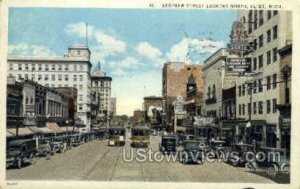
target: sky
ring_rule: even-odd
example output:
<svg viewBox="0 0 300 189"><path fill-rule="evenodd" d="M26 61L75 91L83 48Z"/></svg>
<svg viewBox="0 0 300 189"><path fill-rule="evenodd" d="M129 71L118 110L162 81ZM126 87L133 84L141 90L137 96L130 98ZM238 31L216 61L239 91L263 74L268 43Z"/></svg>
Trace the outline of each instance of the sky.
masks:
<svg viewBox="0 0 300 189"><path fill-rule="evenodd" d="M204 60L217 50L226 46L228 42L232 24L237 19L237 10L221 10L147 9L135 9L75 8L9 8L9 55L52 56L62 56L67 53L67 48L73 44L86 44L86 23L88 23L88 46L91 51L91 62L94 70L99 61L101 65L101 70L112 77L112 96L117 97L117 114L123 114L132 115L135 109L142 109L143 96L162 96L162 67L165 62L184 62L190 64L203 64Z"/></svg>

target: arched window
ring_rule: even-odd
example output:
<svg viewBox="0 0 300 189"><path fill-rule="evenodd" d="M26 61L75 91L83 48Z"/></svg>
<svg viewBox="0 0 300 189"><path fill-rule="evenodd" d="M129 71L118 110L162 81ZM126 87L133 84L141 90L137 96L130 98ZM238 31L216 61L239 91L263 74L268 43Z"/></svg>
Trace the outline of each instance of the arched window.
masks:
<svg viewBox="0 0 300 189"><path fill-rule="evenodd" d="M216 92L215 83L213 86L212 93L212 97L215 98L216 96Z"/></svg>
<svg viewBox="0 0 300 189"><path fill-rule="evenodd" d="M211 94L211 90L210 85L208 88L207 97L210 98Z"/></svg>

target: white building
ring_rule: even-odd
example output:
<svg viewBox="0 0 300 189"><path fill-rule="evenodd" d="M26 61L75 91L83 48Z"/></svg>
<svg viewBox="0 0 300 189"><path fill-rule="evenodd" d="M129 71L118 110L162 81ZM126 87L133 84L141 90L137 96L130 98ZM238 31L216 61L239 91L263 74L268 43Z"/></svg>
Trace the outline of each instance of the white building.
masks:
<svg viewBox="0 0 300 189"><path fill-rule="evenodd" d="M236 104L237 114L237 118L241 118L261 125L255 130L258 140L264 145L274 147L278 138L277 134L278 132L279 113L276 107L279 99L280 91L277 83L280 82L281 74L279 59L278 50L290 43L292 39L292 13L287 11L242 10L239 15L239 20L246 25L246 31L249 37L249 42L253 49L253 52L247 56L252 58L251 75L240 77L236 80L236 85L237 91L236 96L237 100Z"/></svg>
<svg viewBox="0 0 300 189"><path fill-rule="evenodd" d="M99 108L98 113L98 118L103 122L109 123L110 120L112 115L111 100L111 86L112 78L108 76L106 76L106 74L100 70L100 66L99 65L99 70L95 72L94 73L91 78L92 84L92 92L93 90L96 94L95 99L99 100L98 101Z"/></svg>
<svg viewBox="0 0 300 189"><path fill-rule="evenodd" d="M91 78L90 74L91 68L90 57L91 51L85 46L76 45L68 48L68 54L62 57L58 57L50 56L52 57L9 56L8 59L8 72L9 76L14 76L18 82L24 79L30 79L35 81L44 86L49 87L74 87L78 89L77 108L77 117L81 119L86 126L89 131L90 125L90 114L91 110L90 106L91 102Z"/></svg>

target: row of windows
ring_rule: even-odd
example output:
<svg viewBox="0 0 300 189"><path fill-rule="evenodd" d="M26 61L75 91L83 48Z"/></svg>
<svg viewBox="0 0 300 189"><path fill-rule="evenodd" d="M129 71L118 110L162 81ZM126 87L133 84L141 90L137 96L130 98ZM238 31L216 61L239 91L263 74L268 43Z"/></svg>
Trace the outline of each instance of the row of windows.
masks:
<svg viewBox="0 0 300 189"><path fill-rule="evenodd" d="M278 59L277 52L277 48L273 48L272 50L267 51L266 55L267 57L266 61L267 65L271 64L272 62L276 62ZM264 55L262 53L261 55L257 57L259 58L255 57L252 60L253 70L257 70L257 68L262 68L263 66L264 59Z"/></svg>
<svg viewBox="0 0 300 189"><path fill-rule="evenodd" d="M96 82L92 82L92 87L104 87L102 86L109 87L110 86L110 82L100 81L94 81Z"/></svg>
<svg viewBox="0 0 300 189"><path fill-rule="evenodd" d="M264 11L262 10L250 10L248 14L248 22L247 20L248 26L248 32L249 34L253 31L257 29L259 27L263 25L265 20L264 17ZM273 17L271 16L276 16L278 13L278 11L276 10L273 11L269 10L267 12L267 20L269 20ZM246 22L244 17L244 23Z"/></svg>
<svg viewBox="0 0 300 189"><path fill-rule="evenodd" d="M50 64L52 65L44 64L25 64L19 63L18 66L18 70L29 70L36 71L34 70L43 71L51 71L49 70L56 71L69 71L69 65L67 64L61 65L63 64ZM85 65L73 65L73 71L83 71L85 69ZM14 64L10 63L9 66L9 70L14 70ZM43 68L44 66L44 70Z"/></svg>
<svg viewBox="0 0 300 189"><path fill-rule="evenodd" d="M267 76L266 80L266 84L262 84L263 80L262 78L257 80L252 81L252 83L247 84L243 84L239 86L238 87L238 96L245 96L247 90L248 95L250 95L252 91L253 93L262 92L263 92L263 86L266 86L267 91L268 90L272 89L270 88L276 89L277 85L277 74L274 74L270 76Z"/></svg>
<svg viewBox="0 0 300 189"><path fill-rule="evenodd" d="M266 43L270 43L272 40L276 40L278 37L278 26L276 25L271 29L269 29L266 33L267 38L266 39ZM264 45L265 41L264 34L262 34L257 38L259 39L254 39L253 41L249 43L250 47L254 48L253 49L253 50L257 50L258 48L262 48Z"/></svg>
<svg viewBox="0 0 300 189"><path fill-rule="evenodd" d="M52 74L51 77L51 81L56 81L57 78L57 81L61 81L63 80L65 81L69 81L69 75L67 74L63 75L61 74L57 74L59 75ZM37 77L37 81L39 81L43 80L43 75L44 77L44 81L49 81L49 76L48 74L42 75L43 74L38 74ZM18 74L18 80L21 80L22 78L29 79L29 74L24 74L24 78L22 74ZM31 74L30 79L35 80L36 80L36 76L35 74ZM77 75L73 75L73 81L77 81ZM83 75L79 75L79 81L83 81Z"/></svg>
<svg viewBox="0 0 300 189"><path fill-rule="evenodd" d="M251 103L245 104L239 104L238 107L238 111L239 115L245 115L246 113L246 107L247 105L247 109L248 115L252 114L254 115L259 114L263 114L264 112L264 101L260 101L256 102L253 102L251 106ZM267 114L274 113L276 113L277 109L276 107L277 103L277 99L274 99L270 100L266 100L265 103L266 110L265 110ZM271 104L272 102L272 106L271 108Z"/></svg>

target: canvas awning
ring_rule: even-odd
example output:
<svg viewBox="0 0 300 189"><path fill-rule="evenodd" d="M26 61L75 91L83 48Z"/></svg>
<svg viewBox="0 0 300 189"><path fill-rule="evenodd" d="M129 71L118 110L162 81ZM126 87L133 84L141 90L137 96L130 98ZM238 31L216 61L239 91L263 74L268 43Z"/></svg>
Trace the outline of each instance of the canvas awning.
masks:
<svg viewBox="0 0 300 189"><path fill-rule="evenodd" d="M40 127L33 126L29 127L30 129L37 133L43 134L46 133L55 133L53 131L46 127Z"/></svg>
<svg viewBox="0 0 300 189"><path fill-rule="evenodd" d="M36 132L35 132L29 128L27 127L20 127L18 130L18 135L21 136L36 134ZM6 130L14 135L16 135L16 128L10 128L8 129Z"/></svg>
<svg viewBox="0 0 300 189"><path fill-rule="evenodd" d="M64 132L58 125L57 123L49 122L47 122L46 125L47 128L56 133L60 133Z"/></svg>
<svg viewBox="0 0 300 189"><path fill-rule="evenodd" d="M14 134L6 130L6 137L14 137L16 135L12 135Z"/></svg>

